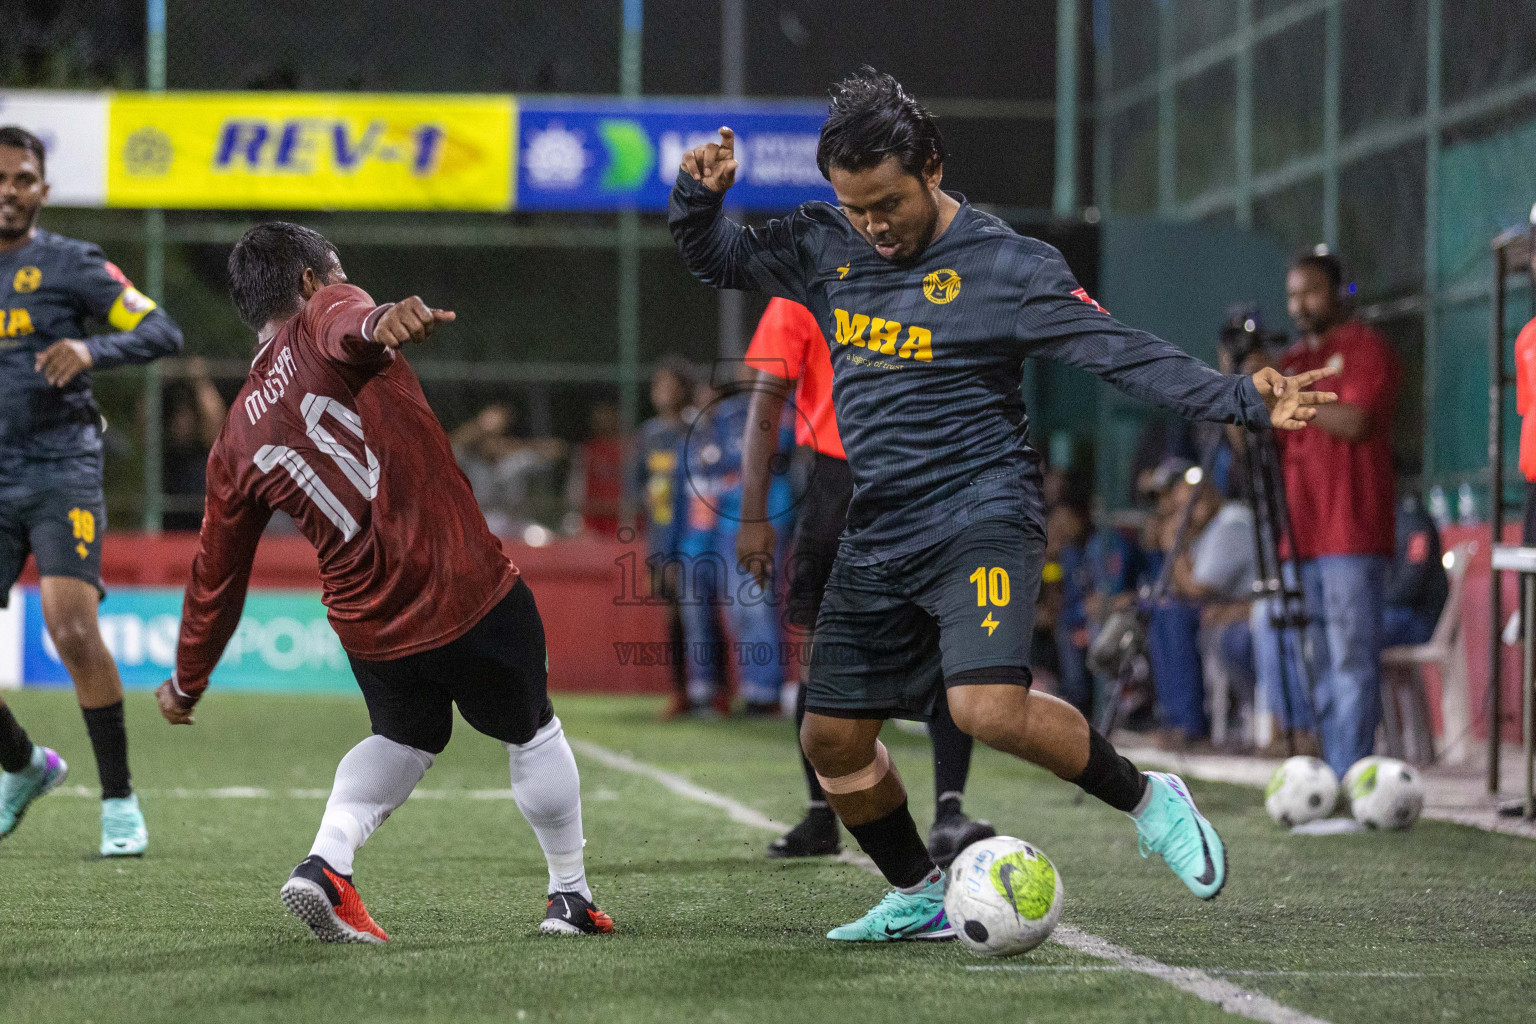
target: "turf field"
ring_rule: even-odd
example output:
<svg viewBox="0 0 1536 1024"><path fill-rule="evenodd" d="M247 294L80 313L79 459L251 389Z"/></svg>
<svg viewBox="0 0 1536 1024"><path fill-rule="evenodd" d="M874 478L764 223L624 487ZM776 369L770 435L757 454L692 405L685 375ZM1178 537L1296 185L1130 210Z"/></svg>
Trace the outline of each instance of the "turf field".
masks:
<svg viewBox="0 0 1536 1024"><path fill-rule="evenodd" d="M66 789L36 804L19 832L0 847L0 1021L50 1021L604 1021L1210 1021L1239 1019L1164 980L1051 943L1015 961L980 961L953 944L837 947L821 938L827 927L856 917L879 897L883 884L853 863L766 862L760 853L769 833L650 776L581 752L590 870L599 904L618 921L611 939L539 939L545 877L537 845L509 798L501 748L463 725L413 798L359 852L357 882L375 917L394 937L386 947L322 947L280 909L276 889L309 846L336 760L368 730L361 700L214 694L189 730L161 723L146 693L128 699L133 765L152 834L149 855L138 861L98 860L96 802ZM1062 921L1165 965L1192 968L1276 1001L1247 1009L1264 1019L1375 1022L1536 1020L1536 847L1528 841L1427 821L1408 834L1291 838L1268 822L1255 791L1194 781L1191 788L1229 843L1231 882L1216 904L1196 902L1159 863L1138 858L1134 831L1124 817L1098 805L1072 806L1073 788L989 751L977 751L968 809L1043 846L1063 872L1068 900ZM762 722L659 724L649 700L566 698L556 703L570 735L666 771L780 821L794 821L802 800L787 724ZM72 761L74 784L94 785L94 765L71 694L21 692L6 697L30 732ZM887 729L887 741L910 785L916 818L926 828L932 805L926 740Z"/></svg>

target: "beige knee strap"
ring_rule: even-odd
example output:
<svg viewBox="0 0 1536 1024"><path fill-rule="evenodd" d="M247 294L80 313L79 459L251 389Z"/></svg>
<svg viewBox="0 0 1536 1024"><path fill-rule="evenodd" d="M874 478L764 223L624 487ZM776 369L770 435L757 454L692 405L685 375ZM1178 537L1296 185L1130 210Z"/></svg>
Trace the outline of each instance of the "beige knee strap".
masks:
<svg viewBox="0 0 1536 1024"><path fill-rule="evenodd" d="M871 789L879 783L890 770L890 759L887 749L882 742L876 740L875 760L864 768L849 774L834 778L827 778L818 772L817 777L824 791L830 794L839 795Z"/></svg>

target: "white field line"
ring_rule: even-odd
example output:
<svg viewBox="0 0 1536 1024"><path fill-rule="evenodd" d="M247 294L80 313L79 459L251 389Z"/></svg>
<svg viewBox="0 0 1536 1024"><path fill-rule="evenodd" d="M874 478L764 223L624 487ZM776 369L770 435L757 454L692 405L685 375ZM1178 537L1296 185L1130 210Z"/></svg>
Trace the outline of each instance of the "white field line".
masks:
<svg viewBox="0 0 1536 1024"><path fill-rule="evenodd" d="M1427 976L1442 977L1452 977L1456 975L1448 974L1426 975L1422 972L1298 970L1266 970L1211 968L1203 968L1204 972L1210 975L1256 977L1353 978L1368 978L1419 979ZM1044 972L1074 973L1083 972L1127 972L1133 969L1117 965L1032 965L1000 964L996 965L976 965L965 967L969 971Z"/></svg>
<svg viewBox="0 0 1536 1024"><path fill-rule="evenodd" d="M1329 1024L1323 1019L1308 1015L1258 993L1251 992L1200 969L1169 966L1069 925L1058 925L1051 939L1073 950L1100 959L1111 961L1115 969L1152 976L1235 1015L1272 1024ZM588 741L570 737L571 746L582 755L616 770L649 778L676 795L721 809L734 821L780 835L789 827L738 801L695 784L683 777ZM879 874L866 856L844 854L842 859Z"/></svg>
<svg viewBox="0 0 1536 1024"><path fill-rule="evenodd" d="M138 794L148 800L168 799L288 799L327 800L330 789L306 788L276 789L237 786L233 787L203 788L135 789ZM422 789L412 791L410 799L439 800L513 800L511 789ZM99 790L80 785L59 787L51 792L56 795L82 797L99 797Z"/></svg>

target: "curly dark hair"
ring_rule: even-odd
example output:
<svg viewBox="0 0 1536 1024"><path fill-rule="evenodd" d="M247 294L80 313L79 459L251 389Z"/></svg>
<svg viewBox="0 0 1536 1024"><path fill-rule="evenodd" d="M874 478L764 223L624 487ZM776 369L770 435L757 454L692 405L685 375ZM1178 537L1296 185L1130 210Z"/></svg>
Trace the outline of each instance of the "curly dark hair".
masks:
<svg viewBox="0 0 1536 1024"><path fill-rule="evenodd" d="M823 175L828 176L831 167L858 172L878 165L890 156L896 158L904 172L919 177L946 158L947 150L935 119L893 77L866 66L831 87L828 119L822 127L816 160Z"/></svg>
<svg viewBox="0 0 1536 1024"><path fill-rule="evenodd" d="M284 222L268 222L253 227L237 242L227 259L231 297L241 318L251 329L259 331L268 321L293 316L302 306L301 281L304 269L310 268L323 280L328 277L333 263L340 263L335 245L319 233L301 225Z"/></svg>

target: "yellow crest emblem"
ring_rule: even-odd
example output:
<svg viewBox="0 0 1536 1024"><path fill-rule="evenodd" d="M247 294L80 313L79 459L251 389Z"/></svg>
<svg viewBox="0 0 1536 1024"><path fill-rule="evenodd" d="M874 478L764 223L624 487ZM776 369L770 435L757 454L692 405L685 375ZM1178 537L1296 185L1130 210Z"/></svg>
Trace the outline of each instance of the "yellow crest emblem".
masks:
<svg viewBox="0 0 1536 1024"><path fill-rule="evenodd" d="M957 297L961 288L961 277L953 269L940 269L926 275L923 280L923 291L926 298L933 303L940 304L948 303Z"/></svg>
<svg viewBox="0 0 1536 1024"><path fill-rule="evenodd" d="M29 293L34 291L40 286L42 274L39 267L28 265L17 270L13 279L13 290L17 293Z"/></svg>

